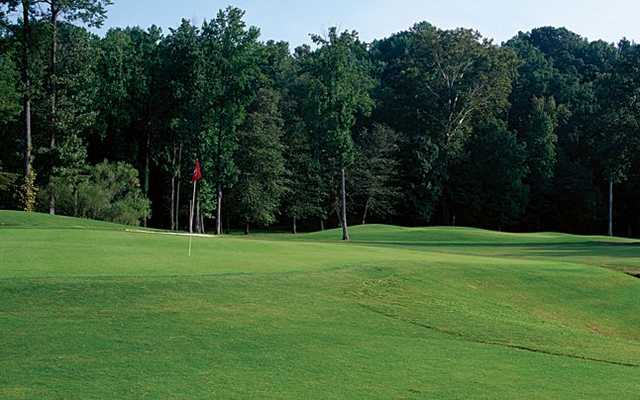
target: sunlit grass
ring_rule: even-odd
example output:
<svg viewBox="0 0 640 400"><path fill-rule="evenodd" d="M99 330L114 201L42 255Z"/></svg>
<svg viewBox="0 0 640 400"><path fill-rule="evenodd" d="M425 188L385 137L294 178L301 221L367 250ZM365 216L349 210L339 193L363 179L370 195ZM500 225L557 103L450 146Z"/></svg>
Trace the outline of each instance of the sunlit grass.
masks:
<svg viewBox="0 0 640 400"><path fill-rule="evenodd" d="M463 228L407 228L372 226L352 228L353 243L341 243L336 230L304 235L260 235L253 237L194 238L192 258L187 257L187 238L126 232L120 226L88 221L0 211L0 399L110 399L307 398L330 399L359 398L474 398L501 399L634 398L640 387L640 280L601 266L640 269L640 247L627 240L553 234L517 235Z"/></svg>

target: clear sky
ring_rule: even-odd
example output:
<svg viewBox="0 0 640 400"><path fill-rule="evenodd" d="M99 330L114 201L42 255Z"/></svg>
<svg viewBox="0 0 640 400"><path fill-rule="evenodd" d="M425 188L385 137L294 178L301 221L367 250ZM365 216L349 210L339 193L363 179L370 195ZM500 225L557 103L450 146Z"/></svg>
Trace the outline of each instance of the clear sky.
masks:
<svg viewBox="0 0 640 400"><path fill-rule="evenodd" d="M404 0L325 0L321 1L263 0L115 0L109 11L109 18L102 32L108 27L134 25L145 27L155 24L164 28L177 26L181 18L193 19L198 25L204 20L214 17L218 9L233 5L246 10L246 19L249 24L261 27L262 39L286 40L294 46L308 42L308 33L321 33L331 26L358 31L362 39L369 41L406 29L420 21L428 21L441 28L465 27L477 29L486 37L492 38L499 43L513 36L519 31L527 31L535 27L551 25L563 26L592 40L601 39L616 43L622 36L640 42L640 0L634 0Z"/></svg>

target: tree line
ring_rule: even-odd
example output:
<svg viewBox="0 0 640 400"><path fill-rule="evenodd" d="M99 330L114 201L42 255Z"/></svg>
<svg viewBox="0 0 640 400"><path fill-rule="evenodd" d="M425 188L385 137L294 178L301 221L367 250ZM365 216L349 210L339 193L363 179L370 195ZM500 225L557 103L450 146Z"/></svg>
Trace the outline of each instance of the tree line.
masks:
<svg viewBox="0 0 640 400"><path fill-rule="evenodd" d="M371 223L464 225L503 230L552 230L637 236L640 229L640 125L640 46L623 38L616 44L588 40L563 28L544 27L518 34L499 46L472 29L441 29L424 21L386 38L364 43L355 31L329 30L292 50L286 42L261 41L259 29L245 24L243 10L229 6L198 27L187 19L165 33L157 27L110 28L102 38L86 29L104 23L111 0L4 0L0 6L0 207L32 209L175 229L188 227L190 175L196 158L202 162L203 176L195 202L195 230L216 232L272 226L307 229L341 226L347 240L349 224Z"/></svg>

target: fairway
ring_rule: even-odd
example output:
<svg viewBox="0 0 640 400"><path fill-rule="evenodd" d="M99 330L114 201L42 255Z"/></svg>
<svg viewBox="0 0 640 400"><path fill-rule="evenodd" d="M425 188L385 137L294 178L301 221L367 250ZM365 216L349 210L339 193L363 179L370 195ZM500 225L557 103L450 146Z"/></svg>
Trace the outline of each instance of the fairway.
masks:
<svg viewBox="0 0 640 400"><path fill-rule="evenodd" d="M511 234L464 228L403 228L379 225L352 227L352 243L341 243L338 230L298 235L279 234L193 238L193 256L187 257L187 237L126 232L123 226L80 219L0 211L0 399L445 399L637 399L640 392L640 280L627 274L640 271L640 245L637 241L547 233Z"/></svg>

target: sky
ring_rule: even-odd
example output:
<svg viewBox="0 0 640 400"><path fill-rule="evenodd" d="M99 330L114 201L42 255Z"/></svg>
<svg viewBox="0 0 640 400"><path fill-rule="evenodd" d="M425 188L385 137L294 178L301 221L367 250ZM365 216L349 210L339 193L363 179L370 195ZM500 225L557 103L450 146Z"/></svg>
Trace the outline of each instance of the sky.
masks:
<svg viewBox="0 0 640 400"><path fill-rule="evenodd" d="M407 29L417 22L427 21L441 28L463 27L476 29L485 37L493 38L498 44L512 37L519 31L527 31L540 26L563 26L592 40L600 39L610 42L616 42L623 37L640 42L640 36L640 1L634 0L454 0L327 0L320 1L268 0L113 0L114 4L109 9L107 23L97 32L102 33L110 27L158 25L164 29L177 26L182 18L192 19L199 26L203 20L213 18L219 9L232 5L246 10L246 23L260 27L263 40L284 40L295 46L309 42L309 33L322 33L332 26L336 26L342 30L357 30L364 41L383 38L399 31Z"/></svg>

